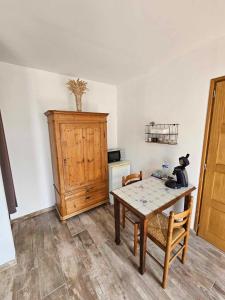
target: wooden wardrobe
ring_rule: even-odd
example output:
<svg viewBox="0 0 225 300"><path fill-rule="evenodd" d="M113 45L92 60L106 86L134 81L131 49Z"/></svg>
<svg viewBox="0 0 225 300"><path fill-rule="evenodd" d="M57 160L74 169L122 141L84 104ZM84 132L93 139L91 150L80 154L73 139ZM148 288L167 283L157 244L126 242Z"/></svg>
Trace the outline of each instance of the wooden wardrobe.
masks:
<svg viewBox="0 0 225 300"><path fill-rule="evenodd" d="M107 202L109 197L108 188L108 172L107 149L107 113L101 113L78 112L66 111L58 111L52 110L45 113L48 119L54 181L54 186L56 198L56 206L60 219L64 220L85 211Z"/></svg>

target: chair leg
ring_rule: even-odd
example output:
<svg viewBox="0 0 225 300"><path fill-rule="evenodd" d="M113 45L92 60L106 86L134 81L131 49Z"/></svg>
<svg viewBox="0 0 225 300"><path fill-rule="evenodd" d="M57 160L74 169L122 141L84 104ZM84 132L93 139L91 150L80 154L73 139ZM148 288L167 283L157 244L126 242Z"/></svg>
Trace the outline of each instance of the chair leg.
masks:
<svg viewBox="0 0 225 300"><path fill-rule="evenodd" d="M138 224L134 224L134 256L138 255L137 254L138 239L138 231L139 225Z"/></svg>
<svg viewBox="0 0 225 300"><path fill-rule="evenodd" d="M186 236L184 240L184 246L185 246L182 252L182 263L184 264L186 260L186 256L188 248L188 236Z"/></svg>
<svg viewBox="0 0 225 300"><path fill-rule="evenodd" d="M125 206L122 206L122 225L124 229L125 227Z"/></svg>
<svg viewBox="0 0 225 300"><path fill-rule="evenodd" d="M165 254L164 265L163 279L162 286L165 289L167 287L168 279L169 266L170 256L170 251L167 250Z"/></svg>

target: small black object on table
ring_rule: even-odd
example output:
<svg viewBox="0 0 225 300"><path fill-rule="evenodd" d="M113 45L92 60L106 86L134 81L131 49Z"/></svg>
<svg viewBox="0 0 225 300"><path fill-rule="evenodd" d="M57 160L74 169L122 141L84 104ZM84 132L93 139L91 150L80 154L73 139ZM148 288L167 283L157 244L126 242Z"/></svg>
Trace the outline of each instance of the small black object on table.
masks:
<svg viewBox="0 0 225 300"><path fill-rule="evenodd" d="M168 179L165 183L166 186L170 188L177 189L181 188L182 187L187 187L188 185L188 177L186 169L185 169L190 163L188 159L190 155L188 154L185 156L183 156L179 158L179 163L180 165L174 168L173 175L176 175L176 180L174 179Z"/></svg>

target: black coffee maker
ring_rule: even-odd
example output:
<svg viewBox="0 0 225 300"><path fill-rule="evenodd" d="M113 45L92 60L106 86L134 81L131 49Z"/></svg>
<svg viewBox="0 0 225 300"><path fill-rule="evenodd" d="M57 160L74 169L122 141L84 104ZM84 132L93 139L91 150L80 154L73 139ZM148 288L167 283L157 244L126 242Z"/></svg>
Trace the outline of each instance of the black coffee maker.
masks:
<svg viewBox="0 0 225 300"><path fill-rule="evenodd" d="M188 185L188 177L187 172L185 168L190 164L189 159L188 161L189 154L185 155L187 156L183 156L179 158L179 163L180 165L174 168L173 175L176 175L176 179L178 180L172 179L168 179L165 183L166 186L170 188L177 189L181 188L182 187L187 187Z"/></svg>

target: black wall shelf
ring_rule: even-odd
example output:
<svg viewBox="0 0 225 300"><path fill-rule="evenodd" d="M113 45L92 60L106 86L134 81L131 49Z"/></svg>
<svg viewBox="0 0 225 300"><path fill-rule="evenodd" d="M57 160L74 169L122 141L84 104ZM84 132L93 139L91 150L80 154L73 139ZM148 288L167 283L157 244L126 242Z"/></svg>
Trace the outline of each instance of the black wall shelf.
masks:
<svg viewBox="0 0 225 300"><path fill-rule="evenodd" d="M145 142L150 143L166 144L171 145L177 145L178 137L178 128L179 124L157 124L153 122L149 124L145 125Z"/></svg>

